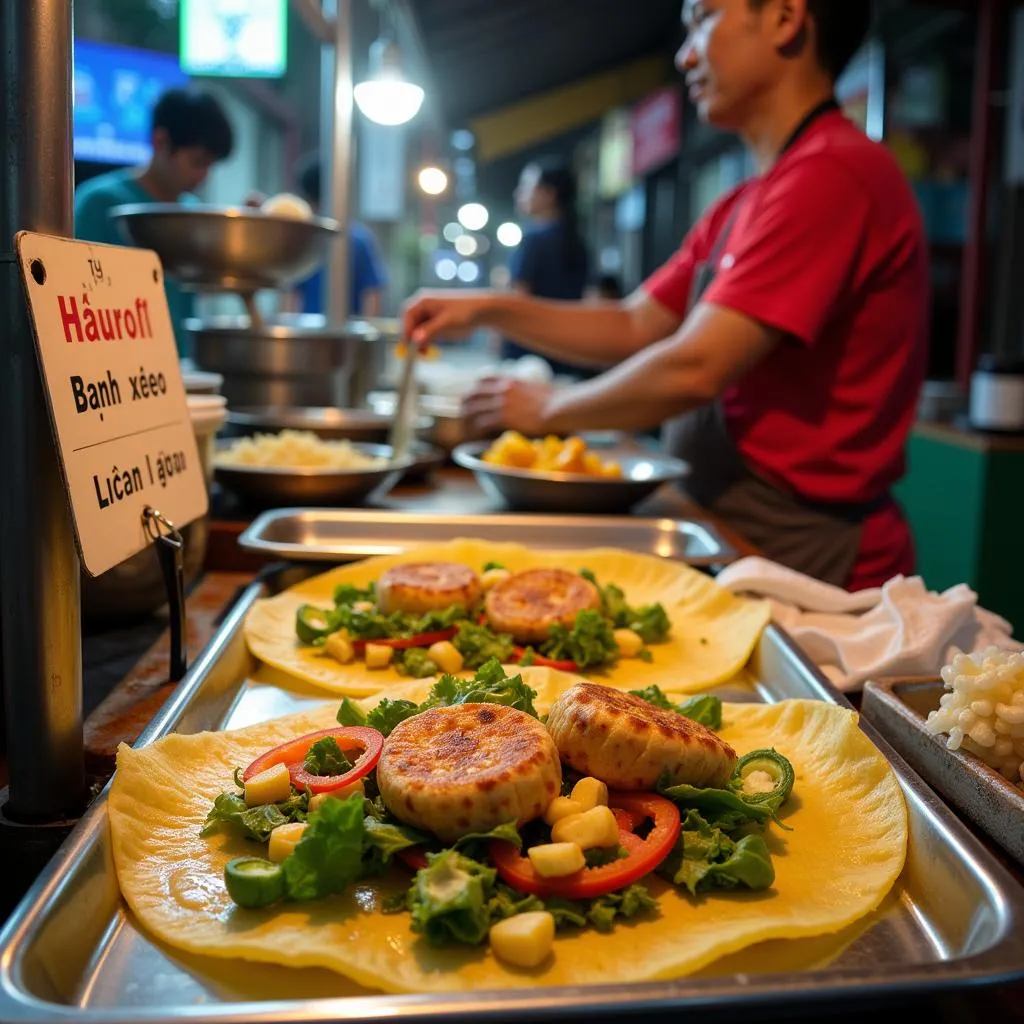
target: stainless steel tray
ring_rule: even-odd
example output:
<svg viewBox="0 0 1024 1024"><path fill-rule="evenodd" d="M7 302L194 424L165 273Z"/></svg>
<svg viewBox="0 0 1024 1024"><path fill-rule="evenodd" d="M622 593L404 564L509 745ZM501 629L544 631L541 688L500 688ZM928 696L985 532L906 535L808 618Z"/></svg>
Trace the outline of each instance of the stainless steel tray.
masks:
<svg viewBox="0 0 1024 1024"><path fill-rule="evenodd" d="M686 1011L714 1010L716 1021L761 1011L788 1012L830 1005L843 1007L884 996L892 998L1014 980L1024 975L1024 892L875 733L864 729L893 762L910 810L911 839L907 865L898 888L873 916L834 938L765 944L757 970L739 953L689 978L652 983L419 996L380 995L359 990L339 976L320 970L296 970L185 955L159 944L128 914L120 897L110 851L105 789L0 933L0 1021L73 1021L77 1024L201 1022L414 1021L634 1018L638 1015L678 1020ZM241 727L308 706L323 698L282 689L262 680L245 644L241 623L254 601L310 572L291 569L267 582L249 586L175 693L137 742L144 746L169 733ZM797 696L844 704L844 699L805 661L781 631L767 629L743 678L718 690L726 699L770 702Z"/></svg>
<svg viewBox="0 0 1024 1024"><path fill-rule="evenodd" d="M944 691L941 680L881 680L865 684L862 709L864 715L925 781L935 788L961 812L1001 845L1015 860L1024 866L1024 790L1010 783L998 773L968 753L948 750L943 738L926 731L925 721L929 712L939 707L939 699Z"/></svg>
<svg viewBox="0 0 1024 1024"><path fill-rule="evenodd" d="M611 546L685 561L693 565L727 564L737 558L737 550L723 538L711 522L661 518L644 518L625 516L597 516L505 514L465 515L293 508L268 511L258 517L240 536L237 542L246 549L291 561L345 561L373 555L398 554L424 544L441 542L460 536L498 542L512 539L534 549L578 549Z"/></svg>

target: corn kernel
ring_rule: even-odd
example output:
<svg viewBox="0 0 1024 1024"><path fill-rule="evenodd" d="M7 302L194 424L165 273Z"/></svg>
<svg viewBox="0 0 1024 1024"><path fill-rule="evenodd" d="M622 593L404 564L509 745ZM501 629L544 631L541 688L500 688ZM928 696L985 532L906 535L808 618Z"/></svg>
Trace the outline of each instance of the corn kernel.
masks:
<svg viewBox="0 0 1024 1024"><path fill-rule="evenodd" d="M463 668L463 656L450 641L440 641L431 645L427 652L428 656L438 667L443 673L455 674Z"/></svg>
<svg viewBox="0 0 1024 1024"><path fill-rule="evenodd" d="M509 578L511 574L509 570L501 568L492 568L483 573L480 578L482 589L486 592L490 590L495 585Z"/></svg>
<svg viewBox="0 0 1024 1024"><path fill-rule="evenodd" d="M586 777L579 780L572 789L570 799L579 804L582 813L595 807L608 805L608 786L603 782L593 777Z"/></svg>
<svg viewBox="0 0 1024 1024"><path fill-rule="evenodd" d="M342 631L330 634L326 639L324 645L324 652L342 664L346 664L352 661L355 654L353 646L348 637Z"/></svg>
<svg viewBox="0 0 1024 1024"><path fill-rule="evenodd" d="M627 658L635 658L644 647L643 641L637 633L630 629L616 629L613 633L614 640L618 647L621 656Z"/></svg>
<svg viewBox="0 0 1024 1024"><path fill-rule="evenodd" d="M256 806L264 804L275 803L287 800L291 794L291 783L288 769L285 764L279 763L261 772L245 782L244 791L244 798L247 806Z"/></svg>
<svg viewBox="0 0 1024 1024"><path fill-rule="evenodd" d="M383 669L389 665L395 651L389 646L371 643L367 643L365 650L365 663L368 669Z"/></svg>
<svg viewBox="0 0 1024 1024"><path fill-rule="evenodd" d="M541 911L520 914L497 923L490 928L489 937L491 948L497 958L511 965L526 968L538 967L549 955L553 947L555 928L554 918L549 912Z"/></svg>
<svg viewBox="0 0 1024 1024"><path fill-rule="evenodd" d="M582 814L584 808L575 801L567 797L558 796L548 806L543 816L545 823L552 826L561 819L573 815Z"/></svg>
<svg viewBox="0 0 1024 1024"><path fill-rule="evenodd" d="M552 828L552 842L557 843L569 842L576 843L583 850L616 846L619 840L619 832L617 823L613 813L607 806L597 806L578 815L573 815L560 819Z"/></svg>
<svg viewBox="0 0 1024 1024"><path fill-rule="evenodd" d="M328 799L345 799L356 794L365 798L365 788L362 780L358 780L350 784L329 792L316 794L311 797L308 807L309 813L319 810Z"/></svg>
<svg viewBox="0 0 1024 1024"><path fill-rule="evenodd" d="M582 849L573 842L544 844L528 849L528 856L537 874L544 878L559 878L574 874L585 867L586 861Z"/></svg>
<svg viewBox="0 0 1024 1024"><path fill-rule="evenodd" d="M307 826L305 822L292 822L277 827L270 833L268 851L268 859L275 863L280 863L292 852L300 840Z"/></svg>

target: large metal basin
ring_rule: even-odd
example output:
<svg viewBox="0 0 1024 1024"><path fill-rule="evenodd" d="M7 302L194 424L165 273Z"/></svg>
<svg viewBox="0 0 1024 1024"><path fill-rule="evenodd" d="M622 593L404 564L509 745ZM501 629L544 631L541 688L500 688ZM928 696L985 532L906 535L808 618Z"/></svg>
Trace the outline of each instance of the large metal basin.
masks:
<svg viewBox="0 0 1024 1024"><path fill-rule="evenodd" d="M327 258L329 246L341 230L338 222L324 218L302 220L265 214L256 209L207 206L188 207L177 204L132 204L115 207L110 211L127 242L157 252L166 273L185 287L200 290L225 290L249 293L259 290L286 288L311 274Z"/></svg>
<svg viewBox="0 0 1024 1024"><path fill-rule="evenodd" d="M194 337L194 359L198 367L224 375L222 391L230 407L259 406L281 408L325 407L356 408L363 406L370 391L376 386L385 362L385 336L354 324L329 329L321 316L298 317L285 324L269 324L253 329L247 317L215 317L211 321L188 320L185 325Z"/></svg>

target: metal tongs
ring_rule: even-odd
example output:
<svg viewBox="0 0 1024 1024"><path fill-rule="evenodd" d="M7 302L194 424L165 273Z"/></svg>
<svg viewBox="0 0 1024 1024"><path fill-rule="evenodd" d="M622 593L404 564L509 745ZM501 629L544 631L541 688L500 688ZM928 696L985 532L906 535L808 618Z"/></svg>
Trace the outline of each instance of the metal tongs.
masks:
<svg viewBox="0 0 1024 1024"><path fill-rule="evenodd" d="M392 461L396 463L405 461L411 452L418 415L418 406L415 376L416 345L407 339L405 343L405 357L395 402L394 417L390 435L390 442Z"/></svg>

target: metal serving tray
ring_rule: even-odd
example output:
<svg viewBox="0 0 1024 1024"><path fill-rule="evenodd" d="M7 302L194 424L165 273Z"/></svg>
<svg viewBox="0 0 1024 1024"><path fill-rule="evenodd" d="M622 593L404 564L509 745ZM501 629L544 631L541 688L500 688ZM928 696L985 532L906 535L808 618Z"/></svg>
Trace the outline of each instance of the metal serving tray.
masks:
<svg viewBox="0 0 1024 1024"><path fill-rule="evenodd" d="M513 539L529 548L565 550L610 546L680 560L697 566L729 563L737 558L737 550L726 541L711 522L675 519L606 516L502 514L466 515L294 508L264 512L241 534L237 543L253 552L293 561L346 561L374 555L398 554L421 545L465 537L497 542Z"/></svg>
<svg viewBox="0 0 1024 1024"><path fill-rule="evenodd" d="M104 790L0 933L0 1020L7 1022L73 1021L77 1024L140 1024L332 1021L473 1021L635 1019L637 1015L679 1020L686 1011L714 1010L716 1021L766 1012L821 1012L825 1003L845 1008L881 997L894 998L1014 980L1024 975L1024 892L870 728L864 729L893 762L909 806L911 839L907 865L898 886L875 914L839 935L813 940L773 942L724 959L692 977L652 983L434 995L395 996L370 993L325 970L297 970L186 955L164 946L140 928L121 900L111 855ZM248 654L241 625L255 600L310 573L293 568L248 587L173 696L137 742L140 747L170 733L242 727L314 704L323 697L274 685ZM744 677L718 689L724 699L772 702L787 698L810 698L842 704L845 700L804 660L784 634L773 626L764 633Z"/></svg>
<svg viewBox="0 0 1024 1024"><path fill-rule="evenodd" d="M1018 863L1024 866L1024 790L1008 781L982 761L966 752L948 750L944 738L929 733L925 726L928 713L938 708L940 698L945 691L941 680L893 680L868 681L864 689L862 713L925 781L1004 848Z"/></svg>

